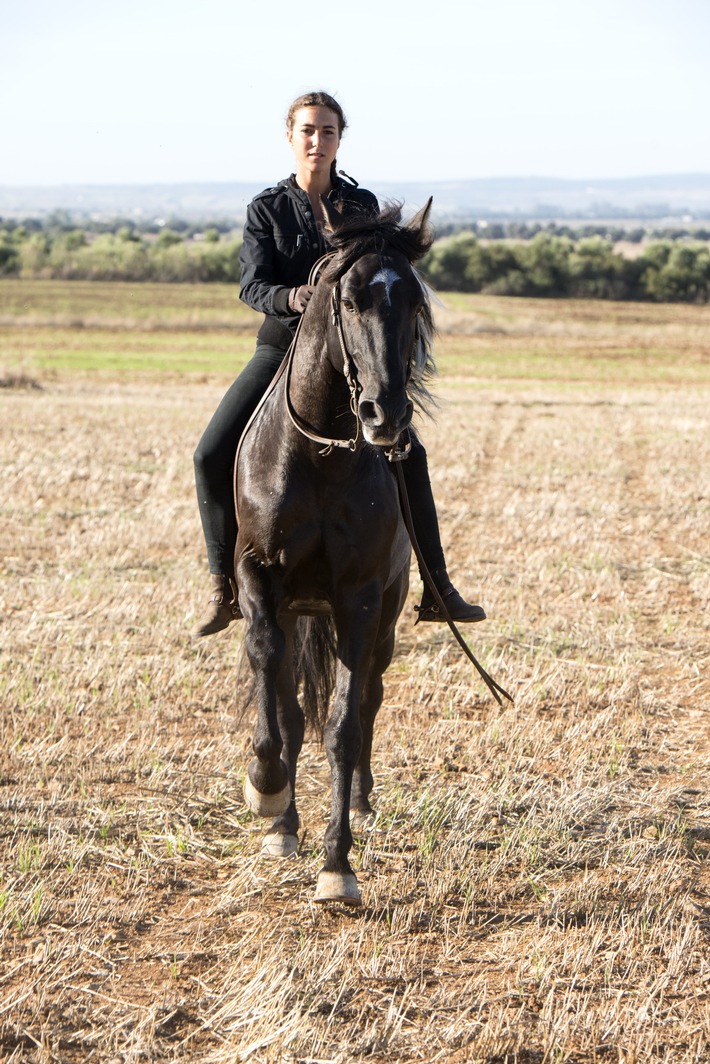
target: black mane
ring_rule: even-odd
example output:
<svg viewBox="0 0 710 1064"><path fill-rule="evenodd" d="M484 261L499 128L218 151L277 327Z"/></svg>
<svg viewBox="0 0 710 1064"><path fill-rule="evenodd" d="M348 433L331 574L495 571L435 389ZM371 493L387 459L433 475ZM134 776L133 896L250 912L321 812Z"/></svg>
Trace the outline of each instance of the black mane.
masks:
<svg viewBox="0 0 710 1064"><path fill-rule="evenodd" d="M428 225L415 230L401 224L402 204L395 201L386 204L378 215L363 211L344 218L335 231L325 230L326 239L335 254L324 270L324 279L332 283L338 280L363 255L374 252L380 254L387 250L393 250L402 253L411 264L423 257L433 243L433 235Z"/></svg>

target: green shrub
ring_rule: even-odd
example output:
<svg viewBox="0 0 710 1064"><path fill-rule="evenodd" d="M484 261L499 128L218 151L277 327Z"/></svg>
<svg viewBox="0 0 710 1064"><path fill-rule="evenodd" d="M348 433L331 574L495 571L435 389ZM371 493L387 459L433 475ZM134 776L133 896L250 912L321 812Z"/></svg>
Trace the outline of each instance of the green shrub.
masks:
<svg viewBox="0 0 710 1064"><path fill-rule="evenodd" d="M643 277L643 284L646 295L659 302L680 302L703 303L707 302L710 294L710 254L707 247L701 244L674 244L668 249L665 245L647 264Z"/></svg>

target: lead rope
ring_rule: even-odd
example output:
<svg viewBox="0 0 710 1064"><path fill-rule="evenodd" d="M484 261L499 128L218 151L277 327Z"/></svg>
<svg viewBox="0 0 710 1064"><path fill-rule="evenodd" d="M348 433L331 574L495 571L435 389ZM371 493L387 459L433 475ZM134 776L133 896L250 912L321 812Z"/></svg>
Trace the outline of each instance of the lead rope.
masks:
<svg viewBox="0 0 710 1064"><path fill-rule="evenodd" d="M356 450L361 437L361 424L358 414L358 405L360 390L355 367L348 353L343 332L339 306L340 284L336 283L331 294L331 314L333 325L336 327L344 363L344 374L350 393L350 409L355 419L356 431L354 438L345 439L325 438L310 429L293 407L290 397L290 388L292 357L298 335L298 330L287 355L288 362L285 386L285 404L290 419L300 433L314 442L324 445L318 453L326 458L336 448L344 448L352 451Z"/></svg>
<svg viewBox="0 0 710 1064"><path fill-rule="evenodd" d="M501 707L502 703L501 694L512 703L514 699L505 689L494 680L480 664L461 635L446 606L444 601L437 588L425 562L415 534L413 522L403 470L400 463L396 462L396 472L401 506L406 527L423 577L433 596L442 616L446 621L463 651L473 664L489 690Z"/></svg>
<svg viewBox="0 0 710 1064"><path fill-rule="evenodd" d="M331 318L338 335L344 366L343 371L350 393L350 408L356 422L356 432L354 438L340 439L323 437L311 430L294 408L290 398L290 386L293 357L303 316L299 320L297 330L286 357L285 404L290 420L300 433L314 442L325 446L318 453L326 458L336 447L356 451L361 437L361 424L358 414L358 405L360 389L355 367L348 353L343 330L339 304L340 298L340 283L336 282L331 294ZM311 271L308 283L313 284L316 279L322 265L331 255L326 255L317 261Z"/></svg>

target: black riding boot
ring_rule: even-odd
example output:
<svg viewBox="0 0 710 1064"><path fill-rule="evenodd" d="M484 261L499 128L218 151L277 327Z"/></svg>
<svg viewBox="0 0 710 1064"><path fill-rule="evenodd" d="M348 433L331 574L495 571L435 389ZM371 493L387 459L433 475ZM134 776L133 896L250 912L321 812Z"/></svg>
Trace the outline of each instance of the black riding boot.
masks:
<svg viewBox="0 0 710 1064"><path fill-rule="evenodd" d="M462 623L471 623L481 621L486 618L486 614L481 606L467 603L452 584L445 569L430 571L430 575L449 615L452 620ZM445 619L433 593L425 581L421 604L415 608L418 614L416 624L420 621L439 621Z"/></svg>
<svg viewBox="0 0 710 1064"><path fill-rule="evenodd" d="M453 620L463 623L471 623L484 620L487 615L481 606L468 603L453 586L447 573L435 504L428 471L426 451L417 436L412 432L412 449L408 458L403 462L402 469L410 504L415 535L425 563L448 612ZM418 614L417 621L438 621L445 620L420 568L420 573L424 586L421 605L415 608Z"/></svg>

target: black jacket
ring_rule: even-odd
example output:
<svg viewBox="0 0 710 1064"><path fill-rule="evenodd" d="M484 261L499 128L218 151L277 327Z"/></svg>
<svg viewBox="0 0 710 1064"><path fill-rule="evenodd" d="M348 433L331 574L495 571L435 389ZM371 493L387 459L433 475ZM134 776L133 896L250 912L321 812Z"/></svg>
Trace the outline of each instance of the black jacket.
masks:
<svg viewBox="0 0 710 1064"><path fill-rule="evenodd" d="M299 318L287 307L290 289L307 283L311 268L327 249L323 236L316 224L307 193L298 187L293 176L255 196L248 208L242 247L240 252L241 274L240 298L253 309L264 313L265 318L258 334L258 340L286 350L290 343ZM347 215L356 211L377 212L379 203L373 193L336 178L329 197Z"/></svg>

